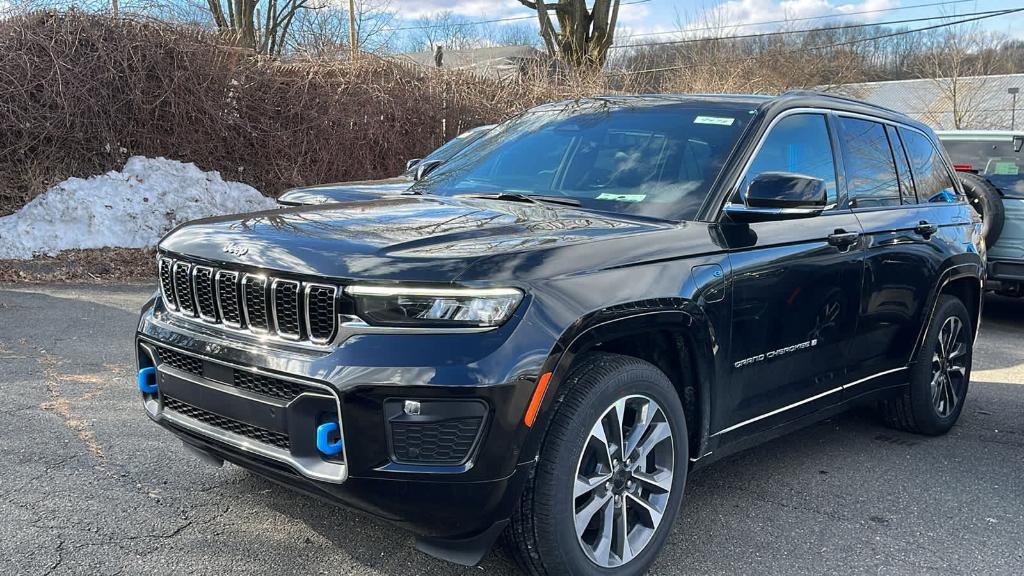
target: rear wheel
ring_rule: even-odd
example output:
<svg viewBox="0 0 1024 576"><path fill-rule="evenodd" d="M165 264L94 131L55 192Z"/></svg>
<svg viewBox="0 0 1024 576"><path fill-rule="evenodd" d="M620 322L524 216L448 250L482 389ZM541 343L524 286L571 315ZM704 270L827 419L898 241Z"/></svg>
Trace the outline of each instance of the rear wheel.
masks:
<svg viewBox="0 0 1024 576"><path fill-rule="evenodd" d="M1005 210L999 190L985 178L969 172L957 172L972 207L981 215L983 222L982 233L988 246L992 246L999 238L1003 228L1005 216Z"/></svg>
<svg viewBox="0 0 1024 576"><path fill-rule="evenodd" d="M651 363L625 356L602 353L585 356L570 373L543 444L535 472L508 529L507 538L514 556L528 573L538 575L561 574L642 574L650 567L670 531L681 504L688 462L687 431L683 407L669 379Z"/></svg>
<svg viewBox="0 0 1024 576"><path fill-rule="evenodd" d="M964 304L957 298L947 295L940 296L917 361L911 368L910 385L900 396L883 401L881 407L883 415L890 425L912 432L933 435L944 434L955 424L961 412L968 389L972 360L973 329L970 316Z"/></svg>

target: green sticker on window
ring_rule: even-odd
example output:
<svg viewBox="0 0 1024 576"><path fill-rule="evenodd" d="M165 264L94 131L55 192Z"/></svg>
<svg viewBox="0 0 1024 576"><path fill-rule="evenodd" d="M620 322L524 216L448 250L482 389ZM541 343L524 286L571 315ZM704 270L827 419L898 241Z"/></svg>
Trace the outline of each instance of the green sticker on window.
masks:
<svg viewBox="0 0 1024 576"><path fill-rule="evenodd" d="M1003 175L1014 176L1019 175L1019 168L1015 162L996 162L995 165L993 175Z"/></svg>

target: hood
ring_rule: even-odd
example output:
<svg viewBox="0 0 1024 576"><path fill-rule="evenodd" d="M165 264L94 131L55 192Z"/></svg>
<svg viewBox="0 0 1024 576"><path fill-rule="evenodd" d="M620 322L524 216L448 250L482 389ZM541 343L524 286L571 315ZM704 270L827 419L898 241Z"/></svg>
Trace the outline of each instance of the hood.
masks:
<svg viewBox="0 0 1024 576"><path fill-rule="evenodd" d="M371 200L385 195L401 193L409 189L415 181L405 175L387 179L346 182L298 188L287 191L278 198L278 202L283 206L315 205L327 203Z"/></svg>
<svg viewBox="0 0 1024 576"><path fill-rule="evenodd" d="M201 220L183 225L166 236L160 243L161 250L216 262L230 262L243 266L340 279L374 279L446 282L454 280L476 260L508 254L541 251L622 236L636 237L638 233L672 229L672 225L596 214L571 208L480 199L403 195L363 202L294 208Z"/></svg>

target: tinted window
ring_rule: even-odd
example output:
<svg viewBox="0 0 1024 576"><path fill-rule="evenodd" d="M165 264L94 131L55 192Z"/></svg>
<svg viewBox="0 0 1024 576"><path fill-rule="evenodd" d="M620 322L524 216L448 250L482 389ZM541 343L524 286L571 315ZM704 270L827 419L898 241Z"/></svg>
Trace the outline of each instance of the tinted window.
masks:
<svg viewBox="0 0 1024 576"><path fill-rule="evenodd" d="M903 204L913 204L917 203L911 172L905 150L900 137L896 129L892 126L886 126L887 134L891 143L894 156L896 160L900 191Z"/></svg>
<svg viewBox="0 0 1024 576"><path fill-rule="evenodd" d="M594 102L576 102L533 110L500 126L440 168L412 190L448 196L507 193L548 196L564 196L578 200L584 208L681 220L694 219L745 125L753 115L749 109L738 107L713 108L703 103L619 103L603 100Z"/></svg>
<svg viewBox="0 0 1024 576"><path fill-rule="evenodd" d="M782 118L772 129L752 163L739 190L745 191L753 179L763 172L790 172L815 177L825 182L830 205L835 203L837 198L836 185L836 175L833 151L825 117L820 114L796 114Z"/></svg>
<svg viewBox="0 0 1024 576"><path fill-rule="evenodd" d="M953 202L957 200L956 191L949 172L942 160L940 155L930 140L922 134L913 130L900 129L911 163L918 197L921 202Z"/></svg>
<svg viewBox="0 0 1024 576"><path fill-rule="evenodd" d="M857 208L900 205L899 183L889 142L884 125L880 123L852 118L839 118L842 127L841 138L843 146L849 201L851 207Z"/></svg>

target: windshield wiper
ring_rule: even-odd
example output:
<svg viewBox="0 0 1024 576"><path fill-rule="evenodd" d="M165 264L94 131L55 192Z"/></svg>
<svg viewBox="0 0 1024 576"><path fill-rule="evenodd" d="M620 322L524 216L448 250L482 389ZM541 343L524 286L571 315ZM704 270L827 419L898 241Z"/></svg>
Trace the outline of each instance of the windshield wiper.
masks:
<svg viewBox="0 0 1024 576"><path fill-rule="evenodd" d="M505 193L487 194L460 194L461 197L488 199L504 201L510 201L530 203L535 204L546 203L580 207L583 204L578 200L570 197L538 195L518 193L504 192Z"/></svg>

